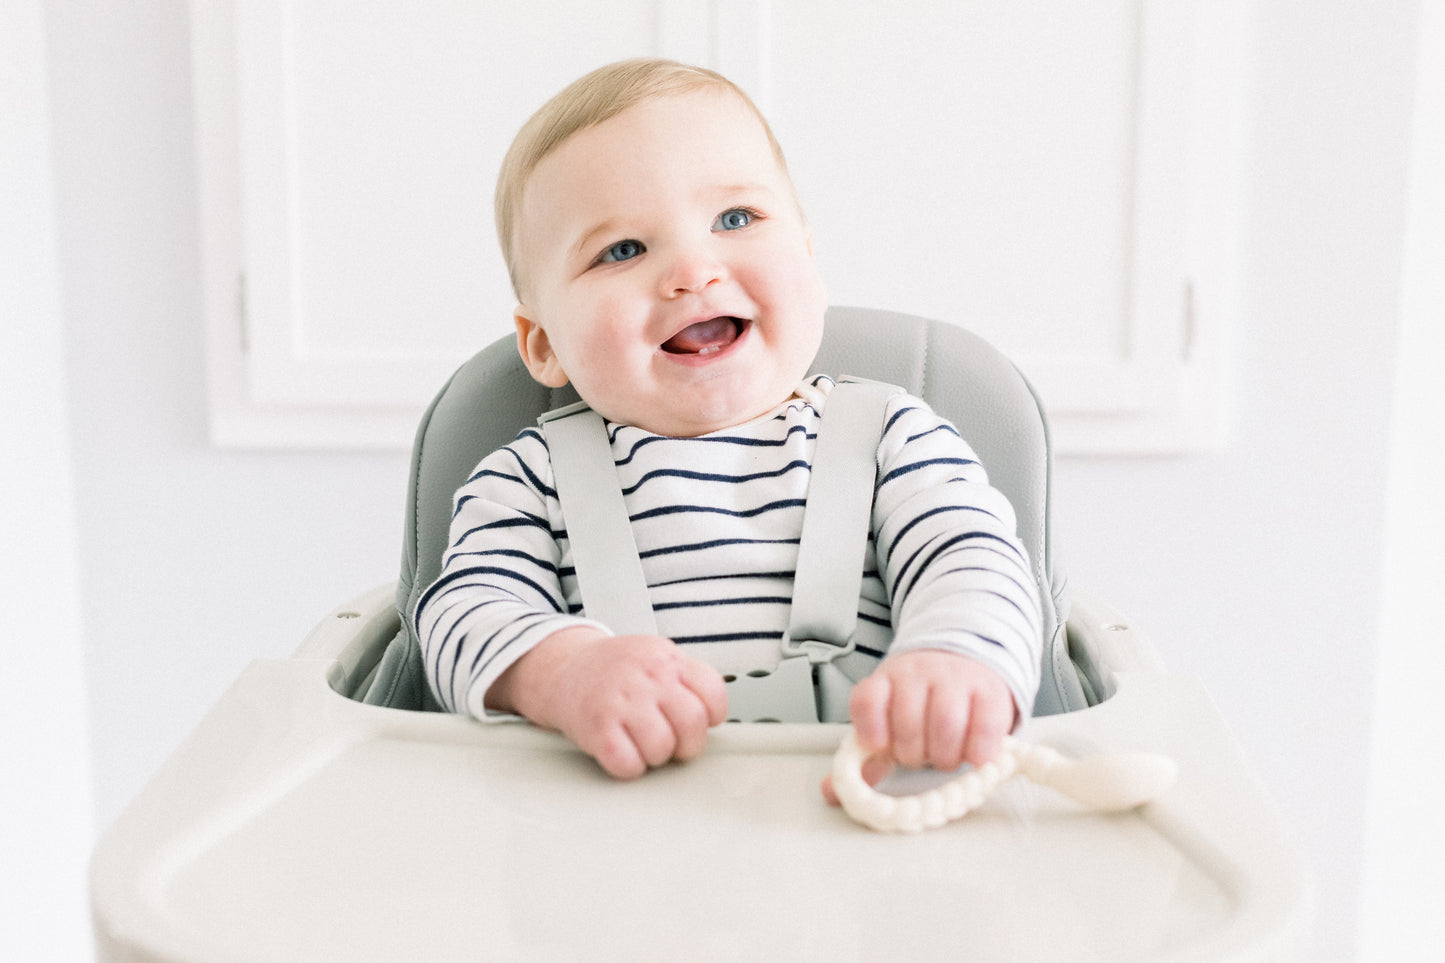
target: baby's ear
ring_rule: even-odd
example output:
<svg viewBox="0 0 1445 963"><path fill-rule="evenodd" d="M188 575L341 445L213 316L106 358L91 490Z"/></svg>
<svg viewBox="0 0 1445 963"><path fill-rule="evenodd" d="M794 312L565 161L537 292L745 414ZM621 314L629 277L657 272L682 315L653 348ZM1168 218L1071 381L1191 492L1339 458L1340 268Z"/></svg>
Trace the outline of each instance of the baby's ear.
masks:
<svg viewBox="0 0 1445 963"><path fill-rule="evenodd" d="M549 387L560 388L569 381L553 349L546 331L539 323L530 317L526 308L519 305L514 313L518 351L534 380Z"/></svg>

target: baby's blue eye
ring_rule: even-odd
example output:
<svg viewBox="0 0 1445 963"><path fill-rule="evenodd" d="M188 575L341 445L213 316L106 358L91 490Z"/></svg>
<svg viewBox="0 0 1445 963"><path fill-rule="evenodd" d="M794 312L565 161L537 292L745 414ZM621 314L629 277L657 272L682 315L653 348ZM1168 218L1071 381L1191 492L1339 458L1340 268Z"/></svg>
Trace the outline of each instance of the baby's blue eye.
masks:
<svg viewBox="0 0 1445 963"><path fill-rule="evenodd" d="M746 227L753 221L753 215L750 211L743 209L731 209L721 214L716 221L713 230L732 231Z"/></svg>
<svg viewBox="0 0 1445 963"><path fill-rule="evenodd" d="M598 260L606 262L619 262L629 260L643 253L644 249L641 243L630 239L617 242L604 252Z"/></svg>

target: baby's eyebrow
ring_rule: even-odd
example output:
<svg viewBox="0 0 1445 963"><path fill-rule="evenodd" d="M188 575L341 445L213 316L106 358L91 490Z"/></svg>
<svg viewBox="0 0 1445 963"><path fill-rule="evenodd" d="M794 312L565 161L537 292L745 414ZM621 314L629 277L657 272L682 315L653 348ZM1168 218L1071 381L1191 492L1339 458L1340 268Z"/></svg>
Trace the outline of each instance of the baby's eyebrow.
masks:
<svg viewBox="0 0 1445 963"><path fill-rule="evenodd" d="M709 193L722 197L731 198L739 195L762 194L773 196L776 192L768 185L758 182L749 182L745 183L719 185L709 189Z"/></svg>
<svg viewBox="0 0 1445 963"><path fill-rule="evenodd" d="M591 247L595 244L598 237L608 235L615 232L619 229L619 222L617 218L609 217L586 230L568 252L569 259L590 253Z"/></svg>

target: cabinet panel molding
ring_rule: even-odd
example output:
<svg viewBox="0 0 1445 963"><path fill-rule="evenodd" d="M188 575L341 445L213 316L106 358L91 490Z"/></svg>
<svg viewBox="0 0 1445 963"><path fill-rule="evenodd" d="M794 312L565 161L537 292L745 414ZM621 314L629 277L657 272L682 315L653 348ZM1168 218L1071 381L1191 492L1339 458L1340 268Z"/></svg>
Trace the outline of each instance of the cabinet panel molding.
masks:
<svg viewBox="0 0 1445 963"><path fill-rule="evenodd" d="M213 442L246 447L405 448L429 398L461 360L510 329L513 301L491 226L491 192L501 157L515 130L544 99L590 67L626 56L656 54L713 66L739 82L776 125L818 240L820 267L835 300L961 320L1000 346L1028 375L1048 407L1060 453L1184 453L1221 447L1227 437L1229 332L1233 316L1242 86L1242 0L1123 0L1071 9L1052 4L878 4L705 0L593 3L559 0L523 5L227 0L193 3L192 19Z"/></svg>

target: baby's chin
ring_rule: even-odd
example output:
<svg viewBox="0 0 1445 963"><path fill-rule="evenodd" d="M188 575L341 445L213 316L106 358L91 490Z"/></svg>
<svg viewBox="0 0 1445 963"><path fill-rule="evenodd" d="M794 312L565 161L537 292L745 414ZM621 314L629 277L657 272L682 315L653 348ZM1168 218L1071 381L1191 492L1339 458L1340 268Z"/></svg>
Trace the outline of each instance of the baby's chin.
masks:
<svg viewBox="0 0 1445 963"><path fill-rule="evenodd" d="M755 394L745 398L715 401L710 404L693 403L683 405L670 412L659 414L651 413L627 422L652 434L670 437L700 437L744 425L770 415L793 397L800 376L781 391Z"/></svg>

